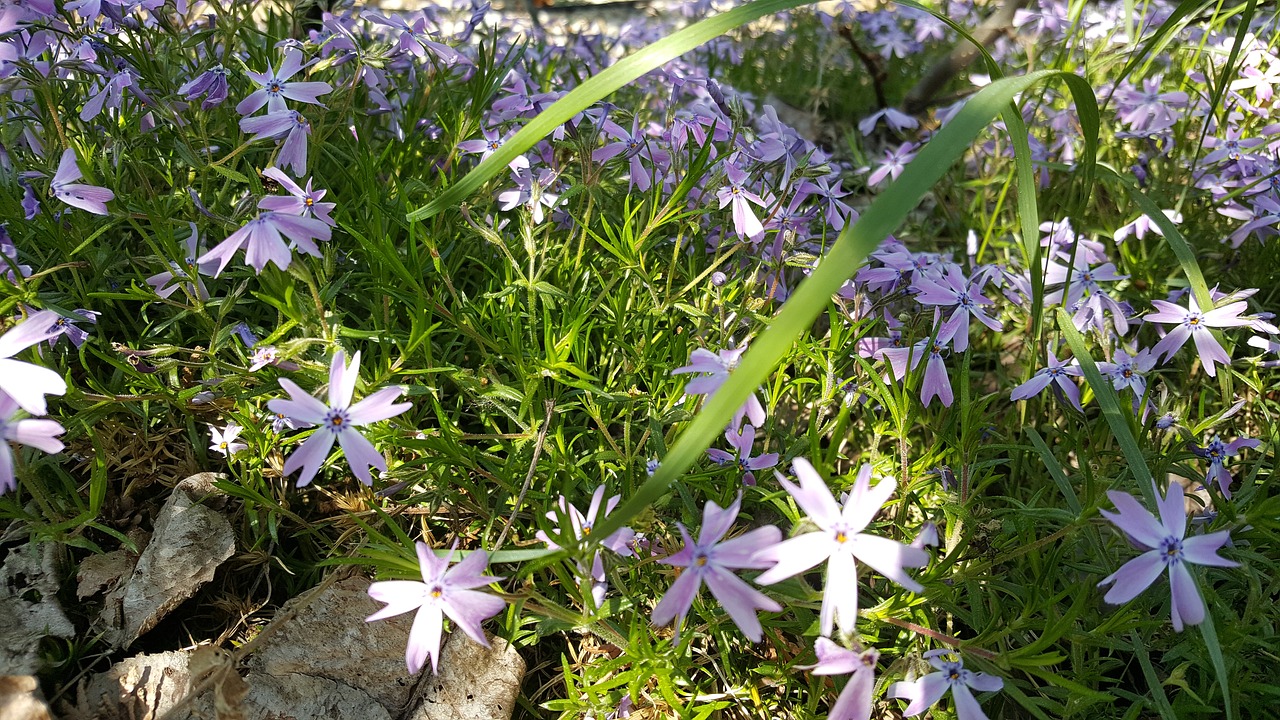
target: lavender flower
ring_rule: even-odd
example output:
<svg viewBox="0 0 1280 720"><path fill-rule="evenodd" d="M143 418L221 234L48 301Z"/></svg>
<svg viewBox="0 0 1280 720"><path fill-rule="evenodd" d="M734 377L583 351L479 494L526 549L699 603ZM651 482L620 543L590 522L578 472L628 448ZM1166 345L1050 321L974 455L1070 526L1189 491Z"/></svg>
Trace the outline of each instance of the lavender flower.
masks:
<svg viewBox="0 0 1280 720"><path fill-rule="evenodd" d="M44 415L48 412L44 395L63 395L66 391L66 383L59 374L49 369L21 361L12 359L18 352L54 337L58 313L46 310L32 315L0 337L0 393L9 398L24 410L33 415Z"/></svg>
<svg viewBox="0 0 1280 720"><path fill-rule="evenodd" d="M1101 511L1104 516L1126 534L1131 541L1147 551L1126 563L1114 573L1099 582L1099 586L1115 583L1104 597L1104 601L1111 604L1124 604L1149 587L1166 568L1170 579L1172 595L1171 613L1174 630L1181 632L1185 624L1194 625L1201 623L1205 616L1204 602L1187 567L1187 563L1220 567L1237 567L1239 563L1219 557L1216 552L1230 539L1226 530L1190 538L1185 537L1187 521L1184 503L1184 490L1180 484L1172 481L1164 498L1159 497L1158 488L1153 488L1159 501L1159 521L1129 494L1117 491L1107 491L1118 512Z"/></svg>
<svg viewBox="0 0 1280 720"><path fill-rule="evenodd" d="M284 238L288 238L295 247L310 255L320 257L320 252L314 240L328 241L331 236L331 228L319 219L303 217L275 211L267 211L260 214L217 246L198 258L197 264L202 266L216 262L217 266L213 273L214 278L221 274L236 251L245 246L246 252L245 262L260 274L268 263L273 263L282 270L287 268L292 259L291 247L285 244Z"/></svg>
<svg viewBox="0 0 1280 720"><path fill-rule="evenodd" d="M670 371L673 375L688 373L706 373L706 376L693 379L685 386L685 394L690 395L705 394L708 399L727 381L732 370L747 347L743 346L736 349L718 351L718 354L702 348L695 349L691 355L690 364ZM735 429L739 427L745 415L754 426L762 426L766 419L766 414L763 406L757 396L753 393L744 406L736 413L730 426Z"/></svg>
<svg viewBox="0 0 1280 720"><path fill-rule="evenodd" d="M96 324L99 312L82 309L75 309L70 316L58 314L50 330L51 335L47 341L51 349L55 346L65 336L77 349L88 339L88 332L73 323L80 322L87 322Z"/></svg>
<svg viewBox="0 0 1280 720"><path fill-rule="evenodd" d="M330 214L337 204L330 202L321 202L328 190L312 190L312 180L308 178L305 190L278 168L271 167L262 171L262 175L278 182L289 194L288 196L268 196L259 201L258 209L277 211L307 217L315 217L331 227L337 227Z"/></svg>
<svg viewBox="0 0 1280 720"><path fill-rule="evenodd" d="M1229 443L1224 443L1221 439L1215 437L1204 448L1193 444L1190 450L1200 457L1209 460L1210 464L1206 474L1205 483L1216 482L1225 498L1230 499L1232 495L1230 488L1233 478L1231 474L1225 467L1227 460L1236 455L1244 448L1257 449L1262 443L1257 439L1241 437Z"/></svg>
<svg viewBox="0 0 1280 720"><path fill-rule="evenodd" d="M887 177L895 181L915 156L919 146L911 142L907 142L894 149L886 151L883 161L869 176L867 181L870 186L879 186Z"/></svg>
<svg viewBox="0 0 1280 720"><path fill-rule="evenodd" d="M1081 376L1081 371L1074 359L1070 360L1059 360L1053 352L1048 351L1048 366L1040 369L1030 379L1013 390L1010 396L1010 400L1019 401L1029 399L1052 385L1056 387L1077 410L1082 410L1079 388L1068 378Z"/></svg>
<svg viewBox="0 0 1280 720"><path fill-rule="evenodd" d="M836 623L844 633L852 632L857 615L858 593L856 560L860 560L909 590L919 593L923 587L905 573L904 567L924 567L930 558L926 552L889 539L862 532L896 489L896 482L890 478L882 479L873 489L870 484L871 466L865 463L857 474L853 488L842 507L837 504L825 482L806 459L796 458L792 468L800 481L800 486L794 485L778 474L779 481L820 530L799 535L759 551L755 559L775 562L774 566L756 579L757 584L769 585L809 570L824 560L828 561L826 585L820 612L820 634L829 636Z"/></svg>
<svg viewBox="0 0 1280 720"><path fill-rule="evenodd" d="M764 207L766 204L760 196L746 189L745 184L749 178L745 172L732 163L725 163L725 171L729 184L720 188L716 193L721 209L732 204L732 215L734 230L740 238L746 238L754 241L760 238L764 232L763 226L750 207L749 203Z"/></svg>
<svg viewBox="0 0 1280 720"><path fill-rule="evenodd" d="M345 352L339 349L333 356L329 373L329 405L306 393L288 378L279 378L280 385L290 394L290 400L274 399L268 402L268 408L287 417L301 427L320 426L285 462L283 473L289 475L301 468L297 487L303 487L310 483L327 457L335 441L342 447L352 471L363 484L371 487L372 481L368 468L373 467L385 472L387 468L384 458L355 428L399 415L411 407L411 403L393 403L406 389L398 386L383 388L354 405L350 404L358 377L360 353L355 353L349 366L345 366Z"/></svg>
<svg viewBox="0 0 1280 720"><path fill-rule="evenodd" d="M170 271L160 273L146 278L146 283L152 286L160 298L167 299L181 287L190 295L202 301L207 301L210 296L200 276L205 275L212 276L220 272L219 259L197 262L196 258L200 255L199 231L194 223L189 223L190 235L184 242L186 253L182 264L170 261Z"/></svg>
<svg viewBox="0 0 1280 720"><path fill-rule="evenodd" d="M227 424L225 428L220 430L214 426L209 425L212 441L209 449L228 457L233 454L247 449L247 444L235 441L243 430L242 426L233 422Z"/></svg>
<svg viewBox="0 0 1280 720"><path fill-rule="evenodd" d="M501 612L506 603L500 598L475 590L503 578L482 574L489 557L484 551L473 551L456 565L450 568L456 545L443 558L439 557L424 543L419 541L415 544L423 581L393 580L372 583L368 591L370 597L387 605L367 618L366 622L383 619L416 610L417 614L411 630L406 651L406 663L410 673L418 673L429 657L434 675L438 670L438 659L444 616L448 616L473 641L489 648L489 643L480 624L485 620Z"/></svg>
<svg viewBox="0 0 1280 720"><path fill-rule="evenodd" d="M968 349L969 321L971 317L976 318L992 330L999 332L1004 328L999 321L986 313L981 306L994 304L980 293L980 288L970 284L957 267L950 266L942 277L937 280L918 275L911 288L917 293L916 300L925 306L954 307L953 313L946 322L947 334L954 338L954 349L959 353Z"/></svg>
<svg viewBox="0 0 1280 720"><path fill-rule="evenodd" d="M6 392L0 392L0 495L16 487L16 481L12 451L9 446L10 442L36 448L47 453L57 453L63 449L64 444L55 438L65 431L60 424L51 420L25 418L17 419L20 404Z"/></svg>
<svg viewBox="0 0 1280 720"><path fill-rule="evenodd" d="M961 658L950 650L938 649L924 653L924 657L938 672L931 673L913 682L898 682L891 685L887 693L888 697L911 700L903 714L908 717L918 715L938 702L949 688L952 694L958 720L988 720L969 688L982 692L994 692L1003 688L1003 680L998 677L965 669Z"/></svg>
<svg viewBox="0 0 1280 720"><path fill-rule="evenodd" d="M503 143L514 133L510 133L505 137L500 137L496 130L486 129L482 131L484 139L463 141L458 144L458 149L469 154L480 154L482 162L495 152L500 149ZM519 155L508 164L509 169L518 175L524 170L528 170L530 166L529 160L523 155Z"/></svg>
<svg viewBox="0 0 1280 720"><path fill-rule="evenodd" d="M731 570L763 569L769 566L769 561L754 558L760 548L777 544L781 538L780 530L772 526L757 528L730 540L723 540L739 513L742 496L740 491L734 502L727 508L721 509L714 501L708 501L704 508L702 529L696 543L682 524L677 523L685 546L678 552L662 560L664 564L685 568L653 610L652 621L658 625L665 625L675 619L677 633L704 581L745 637L758 643L764 636L756 610L781 611L781 606L734 575Z"/></svg>
<svg viewBox="0 0 1280 720"><path fill-rule="evenodd" d="M229 71L220 64L218 64L202 73L198 76L179 87L178 93L188 100L192 101L203 95L204 99L201 103L201 110L209 110L219 105L228 98L228 79Z"/></svg>
<svg viewBox="0 0 1280 720"><path fill-rule="evenodd" d="M7 230L7 224L0 222L0 277L12 284L17 286L19 277L25 278L31 274L30 266L18 263L18 251Z"/></svg>
<svg viewBox="0 0 1280 720"><path fill-rule="evenodd" d="M737 452L737 464L744 473L743 480L745 485L754 486L757 482L753 471L775 467L779 457L777 453L767 453L752 457L751 453L756 435L755 427L750 424L744 424L739 433L729 428L725 434L726 440ZM722 465L735 461L735 456L723 450L712 448L707 450L708 456L714 461Z"/></svg>
<svg viewBox="0 0 1280 720"><path fill-rule="evenodd" d="M615 495L604 501L605 486L601 485L594 491L588 511L585 515L561 495L558 501L560 513L548 512L545 517L557 523L562 516L567 517L572 538L579 539L590 536L595 524L612 512L621 499L621 495ZM578 561L578 571L584 576L589 574L592 580L592 596L597 608L603 603L608 588L601 553L596 551L589 570L582 561ZM601 546L625 557L634 555L630 546L636 534L630 527L623 527L600 541ZM540 529L535 536L554 550L561 547ZM558 524L561 534L566 534L563 526Z"/></svg>
<svg viewBox="0 0 1280 720"><path fill-rule="evenodd" d="M1215 363L1230 364L1231 358L1208 329L1247 326L1252 321L1239 315L1248 307L1245 301L1232 302L1226 305L1201 312L1193 295L1189 295L1187 309L1166 301L1152 300L1159 312L1145 316L1145 321L1177 325L1151 350L1157 356L1162 356L1167 360L1182 347L1189 337L1194 340L1206 373L1211 377L1215 376Z"/></svg>
<svg viewBox="0 0 1280 720"><path fill-rule="evenodd" d="M322 105L317 98L332 91L332 87L327 82L288 82L292 77L305 67L301 50L291 49L285 53L285 58L278 72L273 70L269 62L266 73L249 71L248 76L260 87L237 105L236 110L241 116L250 115L266 105L269 114L287 110L286 99L298 102Z"/></svg>
<svg viewBox="0 0 1280 720"><path fill-rule="evenodd" d="M78 166L75 150L68 148L61 157L58 169L50 184L51 194L71 206L99 215L109 215L105 203L114 199L114 194L110 189L73 182L84 177Z"/></svg>
<svg viewBox="0 0 1280 720"><path fill-rule="evenodd" d="M873 648L858 652L841 647L827 637L819 637L814 644L818 662L811 666L798 666L798 669L807 669L816 675L834 675L853 674L829 711L828 720L868 720L871 716L874 685L874 674L879 655L878 651Z"/></svg>
<svg viewBox="0 0 1280 720"><path fill-rule="evenodd" d="M254 134L251 140L287 136L281 145L277 161L280 166L290 167L298 177L307 174L307 139L311 131L311 124L302 114L296 111L286 109L259 116L243 118L240 122L242 132Z"/></svg>

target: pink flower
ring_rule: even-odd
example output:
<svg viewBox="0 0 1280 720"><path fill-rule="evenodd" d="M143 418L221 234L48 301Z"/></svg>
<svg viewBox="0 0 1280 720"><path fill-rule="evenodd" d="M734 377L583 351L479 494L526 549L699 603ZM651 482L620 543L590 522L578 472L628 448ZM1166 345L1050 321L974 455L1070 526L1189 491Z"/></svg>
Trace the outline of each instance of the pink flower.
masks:
<svg viewBox="0 0 1280 720"><path fill-rule="evenodd" d="M692 352L689 364L673 370L670 374L701 373L706 375L690 381L685 388L686 395L706 395L708 399L725 383L747 346L743 346L732 350L722 350L717 353L701 348L696 349ZM753 393L746 403L735 415L730 427L736 430L740 426L744 416L755 426L762 426L766 419L765 409L757 396Z"/></svg>
<svg viewBox="0 0 1280 720"><path fill-rule="evenodd" d="M349 367L345 365L345 352L339 349L333 356L329 374L329 405L306 393L288 378L279 378L280 385L290 394L290 399L274 399L268 402L268 408L303 427L320 426L285 462L283 473L287 475L302 469L297 485L302 488L311 482L336 442L342 447L352 472L366 485L373 485L368 468L373 467L385 472L387 468L384 458L355 428L399 415L411 407L411 403L393 403L406 389L398 386L384 388L354 405L350 404L358 377L360 353L356 352Z"/></svg>
<svg viewBox="0 0 1280 720"><path fill-rule="evenodd" d="M433 673L438 672L438 660L444 617L448 617L472 640L486 647L489 643L481 626L484 620L501 612L506 605L502 599L474 589L503 579L482 574L489 558L484 551L473 551L457 564L450 568L456 545L443 558L439 557L424 542L416 542L416 549L423 581L398 580L374 582L368 590L370 597L387 605L367 618L366 622L384 619L416 610L417 614L411 630L406 651L406 663L410 673L417 673L430 657Z"/></svg>

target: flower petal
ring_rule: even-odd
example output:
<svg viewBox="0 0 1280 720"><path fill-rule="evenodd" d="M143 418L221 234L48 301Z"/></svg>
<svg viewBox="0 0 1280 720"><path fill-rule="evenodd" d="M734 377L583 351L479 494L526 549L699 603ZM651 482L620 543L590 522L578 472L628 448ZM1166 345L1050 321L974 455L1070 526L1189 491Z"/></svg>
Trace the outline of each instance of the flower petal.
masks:
<svg viewBox="0 0 1280 720"><path fill-rule="evenodd" d="M441 608L433 603L420 608L412 626L406 651L406 664L411 674L415 674L422 669L426 659L430 657L433 673L438 671L438 659L443 622Z"/></svg>
<svg viewBox="0 0 1280 720"><path fill-rule="evenodd" d="M682 573L673 583L654 608L651 618L655 625L664 626L676 619L677 632L682 624L701 586L701 573L690 568Z"/></svg>
<svg viewBox="0 0 1280 720"><path fill-rule="evenodd" d="M1167 535L1166 529L1131 495L1117 491L1108 491L1108 495L1117 509L1117 514L1102 509L1101 514L1125 533L1147 548L1157 548Z"/></svg>
<svg viewBox="0 0 1280 720"><path fill-rule="evenodd" d="M757 610L766 610L772 612L779 612L783 609L778 603L751 587L744 581L724 569L709 566L710 570L705 574L704 579L710 590L745 636L753 642L759 642L763 636L762 628L757 615Z"/></svg>
<svg viewBox="0 0 1280 720"><path fill-rule="evenodd" d="M46 395L63 395L66 391L66 384L61 375L50 369L21 361L0 357L0 391L6 394L23 409L34 415L47 415Z"/></svg>
<svg viewBox="0 0 1280 720"><path fill-rule="evenodd" d="M1222 567L1238 567L1241 563L1218 556L1217 551L1229 541L1229 532L1226 530L1185 539L1182 547L1185 561L1195 564Z"/></svg>
<svg viewBox="0 0 1280 720"><path fill-rule="evenodd" d="M393 403L397 398L406 391L404 387L395 386L382 389L368 396L348 409L348 420L351 425L359 426L383 420L400 414L412 407L412 403Z"/></svg>
<svg viewBox="0 0 1280 720"><path fill-rule="evenodd" d="M1099 586L1114 582L1115 584L1104 597L1105 602L1116 605L1126 603L1148 588L1159 576L1165 567L1159 550L1153 550L1142 554L1123 565L1114 573L1098 583Z"/></svg>
<svg viewBox="0 0 1280 720"><path fill-rule="evenodd" d="M1183 624L1190 625L1197 625L1203 622L1206 612L1204 603L1185 563L1179 563L1171 566L1170 577L1172 597L1172 618L1174 622L1175 630L1181 632Z"/></svg>
<svg viewBox="0 0 1280 720"><path fill-rule="evenodd" d="M474 641L482 646L489 647L489 643L481 626L483 621L503 611L506 606L506 601L493 595L473 590L457 590L449 593L443 607L445 614Z"/></svg>
<svg viewBox="0 0 1280 720"><path fill-rule="evenodd" d="M752 559L773 562L773 566L755 579L756 584L769 585L809 570L828 558L836 548L835 541L826 533L814 532L800 535L759 551Z"/></svg>
<svg viewBox="0 0 1280 720"><path fill-rule="evenodd" d="M387 468L386 461L373 445L360 432L353 428L344 428L337 436L353 474L366 486L372 486L372 477L368 468L373 467L385 472Z"/></svg>
<svg viewBox="0 0 1280 720"><path fill-rule="evenodd" d="M923 587L905 572L904 567L923 567L928 564L929 554L922 549L914 548L893 540L872 535L859 533L848 540L851 553L860 560L903 587L916 593L923 593Z"/></svg>
<svg viewBox="0 0 1280 720"><path fill-rule="evenodd" d="M798 487L785 480L781 480L783 486L793 497L798 505L823 529L830 528L841 516L840 510L825 481L817 472L807 459L797 457L793 462L792 470L801 482Z"/></svg>
<svg viewBox="0 0 1280 720"><path fill-rule="evenodd" d="M321 465L325 462L332 447L334 439L334 434L326 429L321 429L316 431L297 449L287 458L282 473L287 476L300 468L302 469L297 482L297 487L304 487L310 483L317 473Z"/></svg>
<svg viewBox="0 0 1280 720"><path fill-rule="evenodd" d="M371 598L387 605L367 618L366 622L388 618L415 610L422 605L426 592L426 584L416 581L397 580L375 582L370 585L368 593Z"/></svg>

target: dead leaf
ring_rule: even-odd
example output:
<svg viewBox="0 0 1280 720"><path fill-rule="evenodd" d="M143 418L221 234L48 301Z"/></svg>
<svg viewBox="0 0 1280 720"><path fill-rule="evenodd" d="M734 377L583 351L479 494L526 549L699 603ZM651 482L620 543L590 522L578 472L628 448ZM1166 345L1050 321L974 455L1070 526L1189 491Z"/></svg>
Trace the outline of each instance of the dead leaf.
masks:
<svg viewBox="0 0 1280 720"><path fill-rule="evenodd" d="M0 635L0 675L32 675L40 669L39 647L41 639L48 637L71 638L75 633L75 628L64 613L56 597L59 587L54 561L55 543L27 543L10 551L0 569Z"/></svg>
<svg viewBox="0 0 1280 720"><path fill-rule="evenodd" d="M242 704L250 689L248 684L237 672L230 653L216 646L206 645L198 648L192 653L189 664L191 686L188 693L207 680L211 681L214 695L214 707L217 720L245 720Z"/></svg>

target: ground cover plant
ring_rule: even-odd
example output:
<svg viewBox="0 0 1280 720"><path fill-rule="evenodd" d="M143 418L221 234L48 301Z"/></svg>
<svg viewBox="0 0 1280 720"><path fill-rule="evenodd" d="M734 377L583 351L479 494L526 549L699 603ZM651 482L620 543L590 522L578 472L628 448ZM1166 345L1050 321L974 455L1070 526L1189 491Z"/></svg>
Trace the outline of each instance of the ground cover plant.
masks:
<svg viewBox="0 0 1280 720"><path fill-rule="evenodd" d="M246 644L279 607L345 565L364 573L382 618L413 614L404 657L410 672L439 672L444 634L510 641L530 661L519 717L1268 717L1275 696L1279 506L1273 478L1280 338L1271 313L1280 303L1280 130L1271 113L1280 72L1276 10L1250 2L841 4L817 9L771 0L731 8L703 0L568 33L474 2L399 13L286 4L29 0L0 6L0 316L0 553L38 542L68 566L139 542L178 479L216 468L236 533L236 553L172 624L143 635L147 649ZM39 645L45 696L69 702L79 679L123 657L68 582L57 595L77 633ZM983 35L974 61L925 91L919 82L968 34Z"/></svg>

